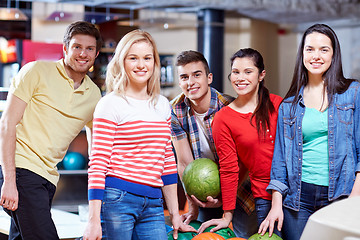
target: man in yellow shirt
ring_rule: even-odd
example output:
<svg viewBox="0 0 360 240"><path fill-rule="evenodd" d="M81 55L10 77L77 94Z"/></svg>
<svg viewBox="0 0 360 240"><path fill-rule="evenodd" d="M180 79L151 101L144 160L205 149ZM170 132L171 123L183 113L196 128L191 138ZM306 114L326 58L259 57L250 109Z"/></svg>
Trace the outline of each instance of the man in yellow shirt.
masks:
<svg viewBox="0 0 360 240"><path fill-rule="evenodd" d="M59 176L56 166L63 158L71 142L86 125L87 133L91 133L93 111L101 95L99 89L86 74L98 55L102 43L100 34L95 25L82 21L69 24L64 36L64 58L56 62L37 61L26 64L13 80L8 94L6 106L0 121L0 157L1 169L0 173L1 195L0 204L11 217L11 222L9 239L28 239L45 240L59 239L56 229L51 217L50 209Z"/></svg>

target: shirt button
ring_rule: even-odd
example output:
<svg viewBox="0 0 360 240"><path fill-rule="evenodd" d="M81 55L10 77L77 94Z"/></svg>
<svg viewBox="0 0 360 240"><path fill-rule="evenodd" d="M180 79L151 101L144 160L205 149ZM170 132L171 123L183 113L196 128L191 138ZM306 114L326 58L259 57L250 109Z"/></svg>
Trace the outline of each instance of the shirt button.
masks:
<svg viewBox="0 0 360 240"><path fill-rule="evenodd" d="M300 161L301 161L301 158L297 159Z"/></svg>
<svg viewBox="0 0 360 240"><path fill-rule="evenodd" d="M297 144L300 146L301 146L301 143Z"/></svg>
<svg viewBox="0 0 360 240"><path fill-rule="evenodd" d="M329 115L329 117L332 117L332 115Z"/></svg>

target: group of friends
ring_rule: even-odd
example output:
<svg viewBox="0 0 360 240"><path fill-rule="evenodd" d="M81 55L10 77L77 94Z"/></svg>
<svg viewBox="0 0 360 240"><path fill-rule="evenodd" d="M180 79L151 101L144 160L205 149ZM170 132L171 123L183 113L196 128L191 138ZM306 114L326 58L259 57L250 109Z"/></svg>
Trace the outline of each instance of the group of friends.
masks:
<svg viewBox="0 0 360 240"><path fill-rule="evenodd" d="M160 94L160 60L155 41L150 34L142 30L131 31L120 40L106 71L106 95L102 97L99 89L86 74L99 54L102 42L99 30L91 23L79 21L69 25L64 36L64 58L56 62L35 61L24 65L12 81L5 108L0 121L1 195L0 204L11 217L9 239L59 239L50 211L59 176L56 166L63 158L71 142L85 126L90 148L88 176L89 219L83 236L83 240L110 239L160 239L167 239L163 205L165 200L176 240L179 231L203 231L210 226L215 226L212 231L228 227L231 222L236 236L246 238L257 232L263 234L268 231L289 240L298 240L310 215L319 209L341 199L360 195L360 84L357 80L345 78L343 74L339 41L334 31L327 25L317 23L306 30L300 42L292 82L284 99L269 92L265 85L266 72L263 57L257 50L250 48L239 49L230 59L231 71L228 76L237 98L219 92L210 86L214 78L206 60L200 52L190 50L179 53L176 60L177 76L182 93L170 102ZM195 197L186 195L189 205L188 212L180 216L177 195L177 182L187 165L198 158L210 158L219 164L221 194L219 198L208 197L205 203ZM188 224L196 219L204 223L196 230Z"/></svg>

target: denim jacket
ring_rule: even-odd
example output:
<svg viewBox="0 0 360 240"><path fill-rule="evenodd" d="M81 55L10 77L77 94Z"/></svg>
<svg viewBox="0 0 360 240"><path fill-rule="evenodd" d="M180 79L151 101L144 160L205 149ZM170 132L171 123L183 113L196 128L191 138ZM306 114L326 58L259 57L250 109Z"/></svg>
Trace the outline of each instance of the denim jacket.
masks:
<svg viewBox="0 0 360 240"><path fill-rule="evenodd" d="M341 94L335 94L332 102L328 108L328 140L329 162L329 176L328 199L331 201L343 196L348 196L351 192L355 179L356 172L360 171L360 95L359 91L360 86L360 82L353 82L345 92ZM302 124L305 108L303 97L303 89L301 89L299 100L292 110L292 101L295 97L291 97L284 100L279 109L275 144L271 172L271 180L267 189L268 191L275 190L279 191L283 196L283 206L298 211L300 207L300 200L302 171L303 147Z"/></svg>

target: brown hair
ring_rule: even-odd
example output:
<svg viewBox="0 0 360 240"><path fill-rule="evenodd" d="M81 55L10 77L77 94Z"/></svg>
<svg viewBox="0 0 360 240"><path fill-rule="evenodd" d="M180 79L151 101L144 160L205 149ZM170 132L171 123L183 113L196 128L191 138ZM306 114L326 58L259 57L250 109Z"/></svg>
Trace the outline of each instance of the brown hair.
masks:
<svg viewBox="0 0 360 240"><path fill-rule="evenodd" d="M85 21L77 21L72 23L68 26L66 30L63 38L63 42L68 49L71 40L75 35L80 34L92 36L96 39L96 51L99 52L102 46L102 39L99 31L96 27L95 25Z"/></svg>
<svg viewBox="0 0 360 240"><path fill-rule="evenodd" d="M191 50L187 51L184 51L180 53L177 57L175 66L182 66L186 65L190 63L197 62L202 62L204 66L206 75L208 75L210 72L208 63L203 54L199 52Z"/></svg>
<svg viewBox="0 0 360 240"><path fill-rule="evenodd" d="M259 138L266 136L267 128L270 128L270 116L275 110L274 106L270 99L270 95L269 91L265 86L265 78L259 83L258 96L258 104L254 112L251 117L250 122L252 125L252 120L255 116L255 121L258 134ZM231 67L236 58L250 58L259 72L259 75L265 68L263 58L261 54L257 50L250 48L244 48L236 52L231 58ZM231 74L229 74L229 80Z"/></svg>

